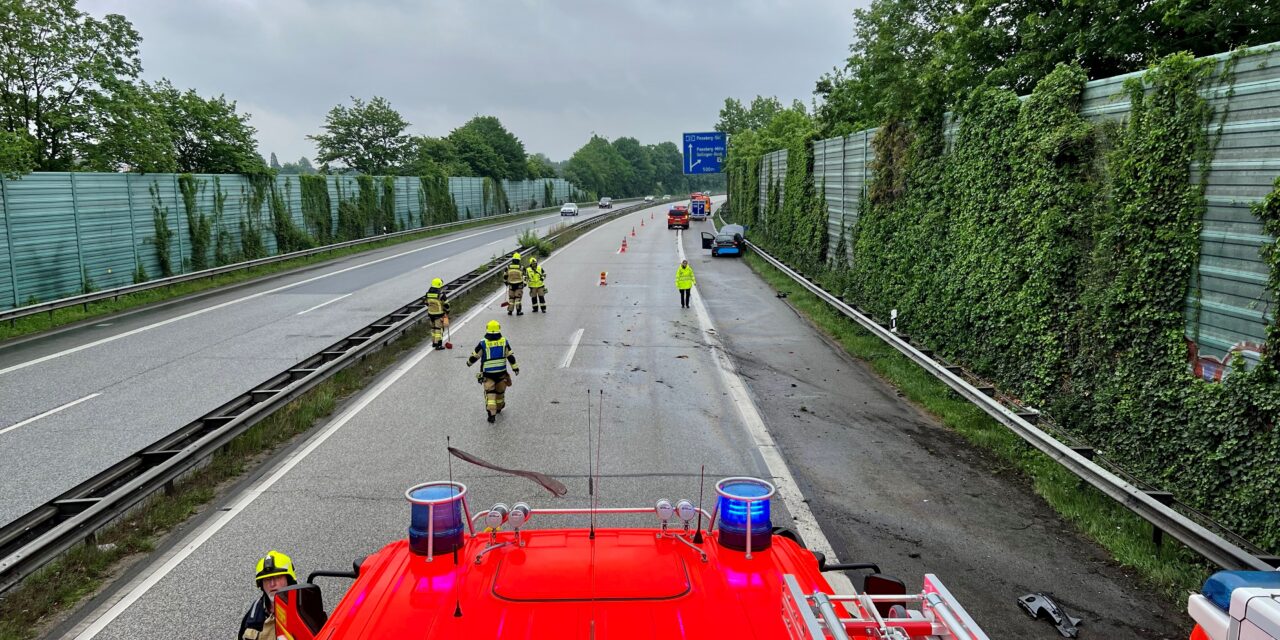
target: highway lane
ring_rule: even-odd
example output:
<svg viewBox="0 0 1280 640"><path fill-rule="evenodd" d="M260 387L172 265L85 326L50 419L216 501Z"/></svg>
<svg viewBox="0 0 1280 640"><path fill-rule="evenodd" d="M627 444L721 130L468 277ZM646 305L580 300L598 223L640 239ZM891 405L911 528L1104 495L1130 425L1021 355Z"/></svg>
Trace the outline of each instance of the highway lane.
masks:
<svg viewBox="0 0 1280 640"><path fill-rule="evenodd" d="M405 486L447 476L444 440L499 465L547 472L568 484L569 495L557 501L534 484L453 461L452 476L468 485L474 510L499 501L561 506L586 505L587 397L604 388L601 506L649 505L656 497L697 499L697 470L705 464L709 480L743 473L788 481L767 461L766 449L782 457L807 505L775 510L774 524L800 526L808 508L844 561L874 560L917 587L922 572L938 572L994 638L1056 637L1051 626L1025 618L1012 600L1024 590L1053 590L1102 637L1173 637L1182 617L1159 597L1145 591L1047 509L1023 481L1005 475L859 365L831 348L825 338L778 300L739 260L710 258L698 248L698 225L684 237L684 248L699 277L694 310L679 309L673 282L679 252L659 213L639 229L636 214L604 226L547 260L550 314L507 318L496 298L460 328L453 352L417 351L240 491L61 629L71 638L129 638L178 624L180 632L199 637L228 633L253 598L252 569L257 556L273 547L292 554L303 572L349 566L350 561L406 534ZM523 367L497 425L486 424L479 385L463 362L490 317L501 320ZM724 375L708 343L724 342L741 376ZM758 407L772 445L751 432L747 417ZM329 607L335 603L347 581L324 581ZM583 519L535 518L535 527L585 523ZM620 239L637 225L626 254L617 253ZM735 394L733 385L742 383L752 403ZM597 286L600 271L608 271L608 287ZM612 521L641 525L648 517Z"/></svg>
<svg viewBox="0 0 1280 640"><path fill-rule="evenodd" d="M518 245L518 233L529 228L545 229L575 219L554 214L460 231L337 259L318 266L108 318L98 322L0 346L0 468L5 470L0 499L0 522L8 522L269 377L419 295L434 276L449 280ZM584 207L580 220L600 213L593 207Z"/></svg>
<svg viewBox="0 0 1280 640"><path fill-rule="evenodd" d="M557 501L527 480L499 475L454 461L453 477L467 484L476 509L498 501L585 506L587 502L587 397L596 403L603 388L600 506L650 505L658 498L698 500L698 471L705 464L708 483L728 475L770 475L722 378L695 311L678 308L672 278L679 257L674 237L656 212L653 220L636 213L589 233L547 261L549 313L508 318L493 297L483 312L458 330L453 351L417 353L381 380L306 443L198 528L168 558L174 567L162 577L150 566L139 577L151 576L155 586L132 597L128 588L113 594L123 612L108 623L98 612L85 621L101 620L100 638L135 637L161 620L180 620L186 634L203 638L233 629L253 595L245 571L262 551L275 547L294 554L304 569L342 567L406 532L408 511L402 491L412 483L446 477L445 438L451 436L454 445L502 466L537 469L566 482L570 495ZM508 395L508 408L494 426L485 422L481 388L464 362L490 318L501 319L523 369ZM638 229L625 255L616 252L632 225ZM583 524L583 518L546 519L538 525ZM788 523L787 509L775 505L775 523ZM613 523L652 523L645 515ZM608 271L609 286L598 287L599 272Z"/></svg>

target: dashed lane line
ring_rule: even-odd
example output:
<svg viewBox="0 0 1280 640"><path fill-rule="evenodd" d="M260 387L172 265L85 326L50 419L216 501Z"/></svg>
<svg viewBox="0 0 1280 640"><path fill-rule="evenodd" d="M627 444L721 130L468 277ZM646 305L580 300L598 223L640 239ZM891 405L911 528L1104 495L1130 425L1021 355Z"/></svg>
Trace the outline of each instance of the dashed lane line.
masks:
<svg viewBox="0 0 1280 640"><path fill-rule="evenodd" d="M0 429L0 435L17 429L64 410L101 395L101 393L94 393L83 397L14 424Z"/></svg>

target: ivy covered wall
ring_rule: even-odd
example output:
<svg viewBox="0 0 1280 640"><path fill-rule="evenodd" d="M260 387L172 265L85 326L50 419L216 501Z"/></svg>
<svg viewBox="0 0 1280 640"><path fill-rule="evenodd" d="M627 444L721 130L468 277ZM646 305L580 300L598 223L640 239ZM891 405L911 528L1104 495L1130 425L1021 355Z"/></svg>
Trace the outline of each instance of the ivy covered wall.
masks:
<svg viewBox="0 0 1280 640"><path fill-rule="evenodd" d="M880 319L899 309L898 326L951 361L959 362L1036 407L1142 479L1172 492L1260 545L1280 551L1280 511L1271 508L1280 489L1280 362L1280 335L1273 306L1280 285L1280 180L1268 196L1256 198L1236 229L1259 229L1254 263L1267 272L1256 310L1266 336L1251 367L1237 354L1232 374L1219 382L1206 381L1189 362L1187 329L1202 293L1205 250L1208 204L1220 204L1228 189L1205 193L1213 172L1232 170L1239 158L1217 155L1235 129L1228 103L1256 110L1263 97L1252 83L1240 83L1236 67L1265 70L1250 51L1208 60L1173 55L1143 74L1120 78L1126 103L1089 108L1084 71L1061 65L1023 99L1008 91L984 87L972 92L953 114L921 113L909 121L889 121L865 138L869 148L856 214L830 212L831 189L815 171L814 141L802 131L789 141L783 186L777 187L766 155L729 154L730 215L749 226L752 239ZM827 167L826 143L819 141L819 167Z"/></svg>

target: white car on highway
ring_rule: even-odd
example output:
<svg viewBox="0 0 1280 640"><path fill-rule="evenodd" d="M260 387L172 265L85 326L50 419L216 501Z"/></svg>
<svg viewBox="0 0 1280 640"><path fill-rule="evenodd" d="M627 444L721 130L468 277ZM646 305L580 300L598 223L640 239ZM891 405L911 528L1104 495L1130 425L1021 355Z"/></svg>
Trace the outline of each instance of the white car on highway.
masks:
<svg viewBox="0 0 1280 640"><path fill-rule="evenodd" d="M645 196L644 201L645 202L651 202L655 200L654 196L650 195L649 196Z"/></svg>
<svg viewBox="0 0 1280 640"><path fill-rule="evenodd" d="M566 203L561 206L560 214L563 216L575 216L579 215L579 209L577 203Z"/></svg>

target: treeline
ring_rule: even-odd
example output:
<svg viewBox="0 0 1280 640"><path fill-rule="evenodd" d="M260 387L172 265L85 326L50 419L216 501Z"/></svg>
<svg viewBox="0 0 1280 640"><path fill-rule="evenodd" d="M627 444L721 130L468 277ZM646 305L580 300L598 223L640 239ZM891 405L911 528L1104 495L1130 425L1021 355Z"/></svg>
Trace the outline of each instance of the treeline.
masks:
<svg viewBox="0 0 1280 640"><path fill-rule="evenodd" d="M1276 485L1280 446L1275 427L1280 408L1280 327L1272 313L1260 362L1251 368L1239 358L1224 382L1208 383L1189 372L1187 299L1198 264L1207 175L1188 168L1209 166L1218 129L1203 90L1212 73L1216 96L1233 94L1233 69L1246 54L1229 55L1219 66L1194 56L1280 40L1280 25L1267 3L1225 1L1118 3L962 3L878 0L856 14L853 53L842 67L819 80L815 108L761 96L747 103L726 99L717 129L731 133L728 214L751 227L754 240L870 314L884 319L897 308L898 327L951 362L962 364L1034 407L1144 481L1167 490L1266 549L1280 551L1280 513L1261 507ZM830 238L823 183L814 177L813 141L875 127L866 191L837 238ZM1085 81L1144 69L1148 72L1124 85L1131 109L1125 122L1093 123L1079 115ZM1276 191L1253 208L1265 234L1280 236L1280 180ZM760 194L764 153L787 149L785 173ZM1273 241L1262 248L1271 299L1280 299L1280 251Z"/></svg>
<svg viewBox="0 0 1280 640"><path fill-rule="evenodd" d="M820 136L829 137L876 126L890 119L935 115L959 105L963 97L979 86L1000 87L1024 96L1060 63L1078 64L1092 80L1140 70L1172 54L1185 51L1199 57L1248 46L1280 41L1280 23L1275 2L1248 0L1148 0L1140 2L1063 2L1056 0L954 3L943 0L874 0L868 8L854 11L854 39L846 63L817 80L815 93L820 103L815 119Z"/></svg>
<svg viewBox="0 0 1280 640"><path fill-rule="evenodd" d="M31 171L98 171L256 173L267 170L256 150L255 130L249 123L249 116L237 111L236 103L222 96L203 97L190 90L182 90L167 80L151 83L140 81L139 35L122 15L109 15L99 20L77 9L75 0L0 0L0 175L16 175Z"/></svg>
<svg viewBox="0 0 1280 640"><path fill-rule="evenodd" d="M678 146L670 141L646 146L633 137L620 137L611 142L602 137L593 135L589 141L575 152L563 167L564 177L577 185L593 198L602 196L623 197L670 194L686 194L693 191L724 190L724 175L687 176L683 174L683 157Z"/></svg>
<svg viewBox="0 0 1280 640"><path fill-rule="evenodd" d="M544 154L526 155L524 144L493 116L477 116L442 138L408 135L409 123L381 97L335 106L327 115L321 132L308 137L317 144L316 167L306 158L280 164L273 153L269 163L257 152L256 132L247 113L238 112L236 103L222 96L206 97L178 88L165 78L153 84L140 80L139 34L124 16L113 14L98 19L78 9L76 0L0 0L0 176L15 176L31 171L126 171L142 173L282 174L353 173L365 175L468 176L514 180L558 177L556 169Z"/></svg>

